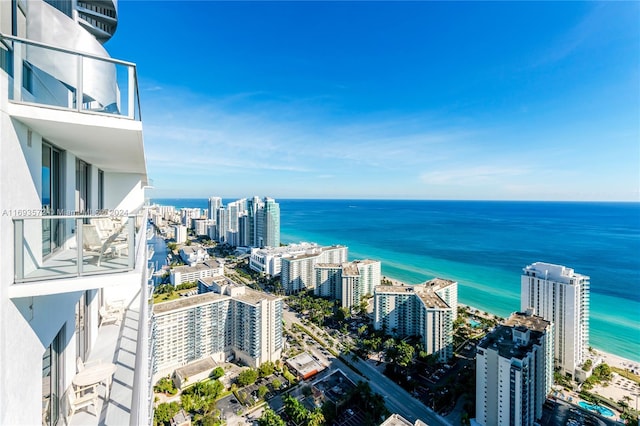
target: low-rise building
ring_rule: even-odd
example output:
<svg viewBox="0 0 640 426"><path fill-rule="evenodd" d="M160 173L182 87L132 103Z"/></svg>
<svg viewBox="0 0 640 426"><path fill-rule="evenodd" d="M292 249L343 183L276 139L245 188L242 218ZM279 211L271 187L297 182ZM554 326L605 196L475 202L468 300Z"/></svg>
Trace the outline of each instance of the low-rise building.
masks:
<svg viewBox="0 0 640 426"><path fill-rule="evenodd" d="M179 249L179 254L182 260L187 264L191 265L199 262L203 262L209 259L210 257L206 250L199 246L185 246Z"/></svg>
<svg viewBox="0 0 640 426"><path fill-rule="evenodd" d="M188 282L195 282L199 279L209 277L224 275L224 264L212 259L211 259L201 263L197 263L192 266L179 266L170 270L170 283L175 286Z"/></svg>

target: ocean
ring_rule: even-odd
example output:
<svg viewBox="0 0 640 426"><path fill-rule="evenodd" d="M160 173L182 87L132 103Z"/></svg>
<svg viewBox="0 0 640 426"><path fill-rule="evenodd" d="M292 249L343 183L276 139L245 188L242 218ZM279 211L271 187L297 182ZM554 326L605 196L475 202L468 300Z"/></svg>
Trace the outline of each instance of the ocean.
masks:
<svg viewBox="0 0 640 426"><path fill-rule="evenodd" d="M590 342L593 347L640 362L640 203L456 201L380 200L324 200L278 199L281 212L281 243L308 241L324 245L341 244L349 246L349 260L369 258L382 261L382 275L414 285L435 277L453 279L459 283L459 302L477 307L482 310L504 316L519 309L520 278L522 270L526 265L539 261L564 265L591 277ZM207 209L207 199L153 199L153 203Z"/></svg>

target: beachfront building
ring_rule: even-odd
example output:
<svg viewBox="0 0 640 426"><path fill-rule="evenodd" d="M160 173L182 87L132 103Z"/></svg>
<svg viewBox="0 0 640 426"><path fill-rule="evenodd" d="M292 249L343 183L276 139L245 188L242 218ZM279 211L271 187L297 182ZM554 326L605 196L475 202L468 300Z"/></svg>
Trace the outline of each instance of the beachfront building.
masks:
<svg viewBox="0 0 640 426"><path fill-rule="evenodd" d="M282 257L281 262L281 284L286 294L294 294L306 290L314 290L316 282L314 266L319 263L337 263L341 264L347 261L348 251L347 247L339 245L334 246L316 247L299 254L295 254Z"/></svg>
<svg viewBox="0 0 640 426"><path fill-rule="evenodd" d="M210 197L209 202L209 218L215 218L214 228L209 233L212 239L235 246L258 247L280 247L280 213L279 204L272 198L266 197L262 199L255 196L249 199L243 198L223 206L220 197Z"/></svg>
<svg viewBox="0 0 640 426"><path fill-rule="evenodd" d="M522 312L532 307L536 314L553 323L555 328L555 365L565 374L575 378L576 371L586 361L589 347L589 298L590 280L588 276L575 273L573 269L563 266L540 262L536 262L524 268L521 280L521 308Z"/></svg>
<svg viewBox="0 0 640 426"><path fill-rule="evenodd" d="M361 302L363 297L373 295L375 287L380 284L381 270L381 262L367 259L338 264L330 263L318 263L314 265L314 292L316 296L326 297L331 299L340 300L342 307L352 308Z"/></svg>
<svg viewBox="0 0 640 426"><path fill-rule="evenodd" d="M282 331L282 298L256 291L236 283L224 276L215 276L198 279L198 295L154 305L154 320L155 352L154 379L171 373L175 369L197 360L210 357L219 362L223 362L231 357L235 357L248 365L256 367L268 361L274 362L280 359L283 345Z"/></svg>
<svg viewBox="0 0 640 426"><path fill-rule="evenodd" d="M204 278L224 275L224 264L214 260L208 260L201 263L197 263L191 266L187 265L172 268L170 272L170 283L175 286L189 282L197 282L199 279Z"/></svg>
<svg viewBox="0 0 640 426"><path fill-rule="evenodd" d="M281 258L301 254L320 248L319 244L302 242L298 244L290 244L285 246L258 248L252 248L249 263L249 267L256 272L261 272L271 276L278 276L281 272Z"/></svg>
<svg viewBox="0 0 640 426"><path fill-rule="evenodd" d="M515 313L503 324L499 325L478 344L476 358L476 423L483 426L496 425L513 425L532 426L538 423L542 416L542 408L553 382L553 326L551 322L529 313Z"/></svg>
<svg viewBox="0 0 640 426"><path fill-rule="evenodd" d="M441 362L447 362L453 355L453 324L457 314L457 282L444 279L436 278L419 285L382 285L375 287L374 298L374 327L378 330L382 330L397 337L420 336L425 350L429 354L436 354Z"/></svg>
<svg viewBox="0 0 640 426"><path fill-rule="evenodd" d="M260 234L256 245L260 247L278 247L280 244L280 211L279 204L272 198L265 197L262 215L263 230Z"/></svg>
<svg viewBox="0 0 640 426"><path fill-rule="evenodd" d="M84 2L31 0L27 1L0 1L0 213L0 423L4 425L50 425L68 423L69 403L79 389L78 363L100 359L109 363L101 380L111 384L109 396L104 400L104 385L99 385L100 396L94 406L72 415L71 424L149 424L151 418L148 320L147 218L144 206L144 189L148 182L140 114L135 64L112 59L102 43L113 35L118 21L117 1L106 0L96 9Z"/></svg>

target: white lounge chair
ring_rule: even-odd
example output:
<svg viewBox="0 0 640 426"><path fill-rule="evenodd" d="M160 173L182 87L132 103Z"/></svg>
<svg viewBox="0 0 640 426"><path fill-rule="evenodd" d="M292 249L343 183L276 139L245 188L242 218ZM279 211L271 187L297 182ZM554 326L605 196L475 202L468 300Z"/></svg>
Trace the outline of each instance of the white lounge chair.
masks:
<svg viewBox="0 0 640 426"><path fill-rule="evenodd" d="M101 319L100 326L107 324L115 324L121 321L121 314L116 311L108 311L106 307L99 307L99 312Z"/></svg>
<svg viewBox="0 0 640 426"><path fill-rule="evenodd" d="M67 424L76 411L86 407L93 406L94 415L98 416L98 402L99 396L96 384L90 386L74 388L73 384L67 391L67 399L68 407Z"/></svg>
<svg viewBox="0 0 640 426"><path fill-rule="evenodd" d="M83 252L84 255L98 256L97 265L100 266L102 260L105 255L113 253L111 246L112 241L108 239L102 240L94 224L92 225L84 224L82 228Z"/></svg>

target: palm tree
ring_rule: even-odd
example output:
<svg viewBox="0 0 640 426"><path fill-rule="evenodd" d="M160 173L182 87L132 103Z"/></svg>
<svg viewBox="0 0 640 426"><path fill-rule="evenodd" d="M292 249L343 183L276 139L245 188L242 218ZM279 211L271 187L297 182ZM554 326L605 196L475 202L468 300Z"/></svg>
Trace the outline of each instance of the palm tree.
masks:
<svg viewBox="0 0 640 426"><path fill-rule="evenodd" d="M325 418L320 408L316 408L313 412L309 413L307 417L307 426L320 426L324 424L325 424Z"/></svg>

